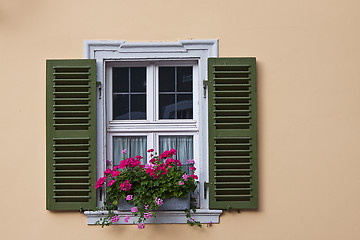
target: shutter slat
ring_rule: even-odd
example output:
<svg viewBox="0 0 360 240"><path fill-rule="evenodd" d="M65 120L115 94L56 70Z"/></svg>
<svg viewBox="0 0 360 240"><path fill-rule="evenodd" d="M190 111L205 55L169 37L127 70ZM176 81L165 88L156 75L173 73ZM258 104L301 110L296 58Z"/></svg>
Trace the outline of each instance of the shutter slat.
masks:
<svg viewBox="0 0 360 240"><path fill-rule="evenodd" d="M47 209L52 210L91 210L95 208L96 204L96 192L94 188L96 180L96 65L95 60L47 60L47 67L47 165Z"/></svg>
<svg viewBox="0 0 360 240"><path fill-rule="evenodd" d="M209 179L209 205L211 209L227 209L231 208L242 209L250 209L257 208L257 165L256 110L256 62L255 58L214 58L209 60L208 70L209 76Z"/></svg>

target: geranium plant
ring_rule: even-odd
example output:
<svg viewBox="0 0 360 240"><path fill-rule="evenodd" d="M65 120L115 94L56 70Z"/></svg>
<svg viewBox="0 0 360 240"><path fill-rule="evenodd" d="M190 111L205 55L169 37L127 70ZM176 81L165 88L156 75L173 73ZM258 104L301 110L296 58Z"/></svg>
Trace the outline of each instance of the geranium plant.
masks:
<svg viewBox="0 0 360 240"><path fill-rule="evenodd" d="M126 216L124 219L120 219L116 212L119 202L124 201L133 203L131 210L132 215L137 217L137 224L139 229L144 229L146 220L156 216L156 210L165 202L169 199L174 197L179 198L186 197L196 189L196 181L198 178L195 174L194 159L186 161L190 166L190 174L186 173L182 168L179 160L172 158L177 154L175 149L168 150L157 156L153 149L149 149L150 159L146 165L142 165L140 160L144 157L139 156L128 158L124 157L120 164L111 168L106 169L104 176L99 178L96 184L95 189L106 188L106 197L103 209L108 210L108 214L96 223L105 226L120 221L128 222L130 215ZM190 210L195 212L195 208L192 204L190 209L184 209L187 218L187 222L192 226L196 225L201 227L201 224L193 219L190 214ZM126 155L126 149L122 152Z"/></svg>

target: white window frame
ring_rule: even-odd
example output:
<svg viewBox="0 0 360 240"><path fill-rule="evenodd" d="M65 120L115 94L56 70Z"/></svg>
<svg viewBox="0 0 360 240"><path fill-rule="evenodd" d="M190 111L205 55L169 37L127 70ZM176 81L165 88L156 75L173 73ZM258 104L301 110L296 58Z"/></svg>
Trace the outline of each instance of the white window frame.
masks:
<svg viewBox="0 0 360 240"><path fill-rule="evenodd" d="M209 210L208 206L208 192L205 197L204 182L208 182L208 112L206 93L203 89L203 80L207 80L207 59L210 57L218 57L218 40L181 40L177 42L137 42L115 41L84 41L84 58L89 59L96 59L97 73L97 80L100 84L97 95L97 178L101 177L106 167L106 158L111 150L107 145L109 135L106 130L108 127L117 129L122 132L118 134L125 136L127 133L137 135L141 132L144 137L144 130L150 133L153 126L146 124L147 120L135 120L137 122L136 127L132 127L134 120L128 121L129 126L124 119L120 125L110 121L109 127L107 124L109 117L105 111L107 102L105 91L109 92L106 77L111 66L124 63L143 64L149 64L151 69L151 62L155 62L159 64L178 66L177 63L180 64L196 63L193 70L196 74L193 85L193 120L156 120L156 127L157 134L152 139L158 138L159 134L169 134L174 131L174 127L168 127L175 122L179 121L179 135L194 135L194 141L199 150L194 152L194 158L196 162L197 172L199 176L199 181L200 207L194 215L195 220L205 223L211 222L215 223L219 222L219 216L222 210ZM151 219L150 223L186 223L184 212L180 211L168 211L157 214L157 218ZM85 211L88 219L88 224L93 224L102 216L101 212ZM158 104L156 101L153 106L147 102L147 112L152 110L155 105L155 116L158 116ZM97 206L103 206L104 194L97 195ZM151 92L158 93L158 89L154 89L154 86L147 86L147 95ZM118 212L120 216L127 214L123 212ZM120 220L118 224L124 224Z"/></svg>

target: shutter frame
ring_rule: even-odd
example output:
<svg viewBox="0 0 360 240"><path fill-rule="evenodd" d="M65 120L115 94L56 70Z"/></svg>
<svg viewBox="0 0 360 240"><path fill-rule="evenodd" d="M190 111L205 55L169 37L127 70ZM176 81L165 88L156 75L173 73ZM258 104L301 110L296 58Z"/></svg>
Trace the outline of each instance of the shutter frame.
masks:
<svg viewBox="0 0 360 240"><path fill-rule="evenodd" d="M256 83L256 58L208 58L208 75L209 97L208 101L209 109L209 209L257 209L258 205L257 150ZM251 92L243 93L239 90L247 90ZM229 75L231 79L224 79Z"/></svg>
<svg viewBox="0 0 360 240"><path fill-rule="evenodd" d="M96 61L93 59L68 59L64 60L47 60L46 63L46 210L90 210L96 208L96 192L94 187L96 180Z"/></svg>

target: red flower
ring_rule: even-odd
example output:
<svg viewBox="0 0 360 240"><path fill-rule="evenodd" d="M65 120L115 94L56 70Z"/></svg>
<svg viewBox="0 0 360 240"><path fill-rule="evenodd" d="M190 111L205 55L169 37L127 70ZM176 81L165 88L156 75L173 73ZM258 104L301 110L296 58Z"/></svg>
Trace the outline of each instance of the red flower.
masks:
<svg viewBox="0 0 360 240"><path fill-rule="evenodd" d="M192 174L191 177L195 179L198 179L198 176L194 174Z"/></svg>

